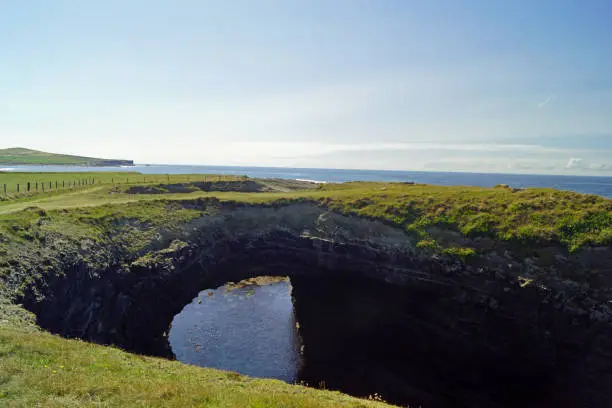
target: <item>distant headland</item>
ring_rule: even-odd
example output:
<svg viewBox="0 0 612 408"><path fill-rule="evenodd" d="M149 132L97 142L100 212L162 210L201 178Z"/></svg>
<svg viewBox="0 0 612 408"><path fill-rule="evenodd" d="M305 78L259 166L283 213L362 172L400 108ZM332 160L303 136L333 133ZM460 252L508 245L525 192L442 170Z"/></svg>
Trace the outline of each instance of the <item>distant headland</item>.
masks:
<svg viewBox="0 0 612 408"><path fill-rule="evenodd" d="M10 148L6 149L0 149L0 165L61 165L102 167L105 166L133 166L134 162L130 160L105 159L70 155L49 153L40 151L23 148Z"/></svg>

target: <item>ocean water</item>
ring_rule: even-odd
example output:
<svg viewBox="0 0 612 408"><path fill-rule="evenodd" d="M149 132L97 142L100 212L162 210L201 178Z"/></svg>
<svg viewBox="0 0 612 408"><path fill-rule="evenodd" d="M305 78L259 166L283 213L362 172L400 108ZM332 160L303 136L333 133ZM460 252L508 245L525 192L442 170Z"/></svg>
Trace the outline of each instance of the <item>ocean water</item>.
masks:
<svg viewBox="0 0 612 408"><path fill-rule="evenodd" d="M133 167L89 167L67 166L16 166L0 168L0 171L49 172L69 171L73 172L92 171L134 171L146 174L182 174L186 173L201 174L218 174L245 175L256 178L272 178L295 179L329 182L364 181L412 182L439 185L457 185L487 187L491 187L497 184L507 184L513 187L522 188L534 187L539 188L553 188L603 196L612 199L612 177L506 174L482 173L440 172L362 170L322 169L257 167L214 166L174 165L138 165Z"/></svg>
<svg viewBox="0 0 612 408"><path fill-rule="evenodd" d="M301 362L299 341L291 298L291 284L286 280L263 285L248 285L230 290L228 286L204 290L173 319L169 333L169 342L172 350L178 360L185 363L233 371L254 377L275 378L290 383L297 381Z"/></svg>

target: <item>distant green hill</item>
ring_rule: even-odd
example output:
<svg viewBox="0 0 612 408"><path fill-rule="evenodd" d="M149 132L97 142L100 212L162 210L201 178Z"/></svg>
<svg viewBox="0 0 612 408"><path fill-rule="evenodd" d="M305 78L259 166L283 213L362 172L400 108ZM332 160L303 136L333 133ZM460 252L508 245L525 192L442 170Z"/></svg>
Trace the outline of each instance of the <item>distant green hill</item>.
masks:
<svg viewBox="0 0 612 408"><path fill-rule="evenodd" d="M23 148L9 148L7 149L0 149L0 165L65 165L88 166L115 166L126 165L130 166L134 164L132 160L105 159L77 156L60 154L49 153Z"/></svg>

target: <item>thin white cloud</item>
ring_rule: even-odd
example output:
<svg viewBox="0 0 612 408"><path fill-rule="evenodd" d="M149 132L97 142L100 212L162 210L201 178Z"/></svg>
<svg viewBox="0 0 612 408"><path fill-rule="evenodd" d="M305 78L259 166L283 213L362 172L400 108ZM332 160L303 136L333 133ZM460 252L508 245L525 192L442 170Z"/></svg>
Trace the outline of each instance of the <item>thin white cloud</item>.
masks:
<svg viewBox="0 0 612 408"><path fill-rule="evenodd" d="M584 171L607 172L612 170L612 164L599 162L594 162L580 158L570 158L568 162L564 167L571 170Z"/></svg>
<svg viewBox="0 0 612 408"><path fill-rule="evenodd" d="M568 162L565 167L567 169L581 169L583 166L583 159L581 158L570 158Z"/></svg>
<svg viewBox="0 0 612 408"><path fill-rule="evenodd" d="M290 155L300 156L329 154L339 152L397 151L420 151L485 152L530 152L543 151L548 152L556 150L536 145L506 144L446 143L391 142L371 143L350 143L294 142L233 142L235 143L224 144L234 150L250 152L273 152L279 157Z"/></svg>
<svg viewBox="0 0 612 408"><path fill-rule="evenodd" d="M612 170L612 166L611 164L599 163L591 163L593 164L589 164L588 168L591 170L600 171L608 171Z"/></svg>
<svg viewBox="0 0 612 408"><path fill-rule="evenodd" d="M555 101L556 97L556 95L555 94L551 94L543 101L538 104L538 109L541 109L548 105L550 103Z"/></svg>

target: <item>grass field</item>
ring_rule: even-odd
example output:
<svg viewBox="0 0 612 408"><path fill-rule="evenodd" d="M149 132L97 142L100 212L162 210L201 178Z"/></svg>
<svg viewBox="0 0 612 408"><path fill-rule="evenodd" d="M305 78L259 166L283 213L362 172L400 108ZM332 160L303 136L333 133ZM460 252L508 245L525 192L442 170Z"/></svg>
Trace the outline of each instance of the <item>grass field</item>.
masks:
<svg viewBox="0 0 612 408"><path fill-rule="evenodd" d="M235 180L240 178L235 176L191 174L177 175L155 175L149 174L145 175L137 172L121 172L43 172L39 173L29 172L0 172L0 200L12 199L24 195L32 195L59 190L81 189L103 184L140 184L181 183L197 181L208 181ZM30 183L30 189L28 192L28 183Z"/></svg>
<svg viewBox="0 0 612 408"><path fill-rule="evenodd" d="M6 149L0 149L0 165L68 165L87 166L108 165L133 164L131 161L110 159L102 159L89 157L61 154L57 154L22 148L10 148Z"/></svg>

